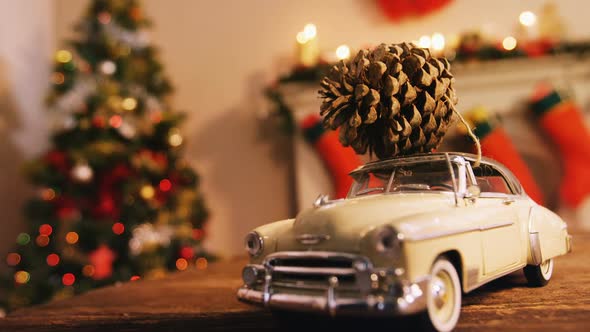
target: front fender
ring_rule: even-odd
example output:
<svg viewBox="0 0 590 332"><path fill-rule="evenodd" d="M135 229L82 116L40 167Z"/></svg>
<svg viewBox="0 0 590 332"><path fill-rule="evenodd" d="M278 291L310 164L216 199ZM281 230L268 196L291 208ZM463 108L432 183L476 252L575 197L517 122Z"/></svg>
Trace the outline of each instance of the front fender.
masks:
<svg viewBox="0 0 590 332"><path fill-rule="evenodd" d="M547 209L541 206L532 206L529 217L529 230L528 237L529 243L527 257L527 264L532 265L537 265L546 260L561 255L565 254L570 251L570 237L567 231L567 225L559 216Z"/></svg>

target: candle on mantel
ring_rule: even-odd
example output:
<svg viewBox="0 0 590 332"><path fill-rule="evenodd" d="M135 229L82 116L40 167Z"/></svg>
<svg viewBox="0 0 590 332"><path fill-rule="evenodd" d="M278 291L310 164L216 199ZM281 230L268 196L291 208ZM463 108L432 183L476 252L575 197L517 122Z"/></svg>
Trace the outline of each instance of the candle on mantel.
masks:
<svg viewBox="0 0 590 332"><path fill-rule="evenodd" d="M298 33L296 37L297 45L297 59L300 64L306 66L314 66L318 62L320 53L318 41L317 36L317 29L315 25L310 23L305 25L304 29Z"/></svg>

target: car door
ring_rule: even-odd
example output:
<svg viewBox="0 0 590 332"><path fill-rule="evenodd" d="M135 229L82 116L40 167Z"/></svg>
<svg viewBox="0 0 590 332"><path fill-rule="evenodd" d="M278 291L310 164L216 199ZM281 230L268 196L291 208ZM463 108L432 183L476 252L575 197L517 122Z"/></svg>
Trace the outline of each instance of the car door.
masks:
<svg viewBox="0 0 590 332"><path fill-rule="evenodd" d="M521 197L513 192L509 183L502 173L492 164L482 163L477 167L471 169L481 192L475 203L479 216L479 227L481 234L484 275L491 276L501 273L519 264L522 248L520 238L520 229L518 221L518 214L517 201Z"/></svg>

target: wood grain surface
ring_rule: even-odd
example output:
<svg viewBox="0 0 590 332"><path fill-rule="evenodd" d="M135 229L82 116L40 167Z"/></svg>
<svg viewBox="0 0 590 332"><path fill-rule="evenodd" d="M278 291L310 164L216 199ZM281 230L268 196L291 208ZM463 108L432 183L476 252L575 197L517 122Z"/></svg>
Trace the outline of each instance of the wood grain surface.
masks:
<svg viewBox="0 0 590 332"><path fill-rule="evenodd" d="M35 307L15 311L0 321L0 331L210 331L229 330L234 331L254 329L258 331L283 330L309 330L311 326L330 330L358 328L385 328L397 331L412 331L419 322L419 317L399 319L332 319L321 316L288 314L274 315L262 309L236 301L235 292L240 285L240 271L246 260L236 259L212 264L205 270L196 270L172 274L165 279L133 282L92 291L83 295ZM462 331L590 331L590 233L576 233L574 237L574 252L556 260L553 280L544 288L528 288L521 271L498 280L464 296L461 318L457 330Z"/></svg>

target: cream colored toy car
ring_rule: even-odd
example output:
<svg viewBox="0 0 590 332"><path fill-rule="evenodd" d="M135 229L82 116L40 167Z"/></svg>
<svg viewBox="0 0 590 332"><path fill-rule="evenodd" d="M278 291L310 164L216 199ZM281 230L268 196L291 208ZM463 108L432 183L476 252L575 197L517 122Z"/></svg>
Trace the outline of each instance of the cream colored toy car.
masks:
<svg viewBox="0 0 590 332"><path fill-rule="evenodd" d="M523 268L530 286L544 286L553 274L553 258L571 251L566 224L555 214L531 200L511 172L497 162L484 158L478 167L472 167L476 156L457 153L434 153L368 163L352 172L354 182L346 199L329 201L325 196L319 198L311 209L303 211L294 219L280 221L259 227L247 235L246 244L251 261L243 270L244 286L238 290L238 299L278 309L325 312L333 315L346 314L359 315L404 315L422 312L429 326L440 331L451 331L459 320L462 292L467 293L488 282Z"/></svg>

